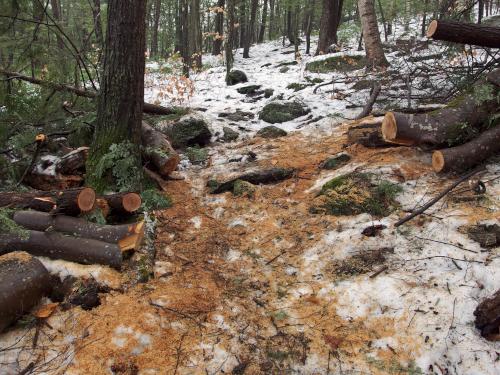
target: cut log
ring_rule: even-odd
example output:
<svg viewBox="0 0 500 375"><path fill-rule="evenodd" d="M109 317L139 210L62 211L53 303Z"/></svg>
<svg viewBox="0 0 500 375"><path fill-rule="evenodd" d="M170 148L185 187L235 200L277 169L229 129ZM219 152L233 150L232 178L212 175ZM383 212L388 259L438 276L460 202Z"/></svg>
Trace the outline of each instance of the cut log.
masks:
<svg viewBox="0 0 500 375"><path fill-rule="evenodd" d="M74 174L80 170L84 170L86 161L88 156L89 147L80 147L68 153L62 157L57 161L55 169L57 173L60 173L64 175Z"/></svg>
<svg viewBox="0 0 500 375"><path fill-rule="evenodd" d="M51 287L50 274L40 261L24 252L14 252L9 254L0 256L0 297L0 332L1 332L23 314L29 312L40 300L44 296L49 294Z"/></svg>
<svg viewBox="0 0 500 375"><path fill-rule="evenodd" d="M481 331L481 335L487 339L492 340L498 340L500 337L500 290L498 290L493 296L482 301L477 307L474 312L475 320L475 327Z"/></svg>
<svg viewBox="0 0 500 375"><path fill-rule="evenodd" d="M145 160L151 163L161 176L166 177L177 168L180 161L180 157L174 150L164 134L156 130L151 126L145 122L142 122L142 131L141 135L144 148L143 155Z"/></svg>
<svg viewBox="0 0 500 375"><path fill-rule="evenodd" d="M53 259L60 259L85 264L99 264L108 265L119 270L122 262L122 252L118 245L91 239L79 238L68 236L54 232L44 232L27 230L27 233L13 234L0 234L0 255L21 249L33 255L40 256L44 256Z"/></svg>
<svg viewBox="0 0 500 375"><path fill-rule="evenodd" d="M117 215L128 215L132 214L138 210L142 204L142 200L140 195L136 193L130 192L124 193L119 193L107 195L102 197L102 199L105 199L111 210L111 213Z"/></svg>
<svg viewBox="0 0 500 375"><path fill-rule="evenodd" d="M98 97L98 92L81 89L69 85L50 82L21 74L17 72L12 72L0 69L0 73L10 79L16 79L38 85L44 86L56 91L68 92L81 97L94 98ZM144 102L143 111L145 113L156 115L168 115L177 113L178 109L174 107L170 108Z"/></svg>
<svg viewBox="0 0 500 375"><path fill-rule="evenodd" d="M49 229L59 232L67 233L74 236L97 240L112 243L116 243L133 235L143 236L144 232L144 224L142 221L137 223L118 225L100 225L89 222L85 220L67 216L58 215L56 216L41 212L33 211L16 211L13 216L13 220L18 224L28 229L38 231L45 231Z"/></svg>
<svg viewBox="0 0 500 375"><path fill-rule="evenodd" d="M103 217L106 218L108 217L111 211L111 210L108 203L105 199L101 198L97 198L96 201L94 208L94 210L99 209Z"/></svg>
<svg viewBox="0 0 500 375"><path fill-rule="evenodd" d="M458 172L464 171L477 165L490 157L500 153L500 124L490 129L485 131L476 138L469 142L462 145L451 148L435 151L432 156L432 163L433 169L437 172L457 171Z"/></svg>
<svg viewBox="0 0 500 375"><path fill-rule="evenodd" d="M279 182L292 177L296 170L292 168L272 168L268 169L246 173L230 180L222 183L212 180L208 181L208 186L210 189L212 194L218 194L233 190L235 182L239 180L248 182L255 185L262 184L271 184Z"/></svg>
<svg viewBox="0 0 500 375"><path fill-rule="evenodd" d="M496 48L500 48L500 27L487 26L483 24L478 24L464 23L451 21L433 20L430 24L427 31L427 37L432 39L458 43L475 45L485 47Z"/></svg>
<svg viewBox="0 0 500 375"><path fill-rule="evenodd" d="M67 175L57 174L53 175L47 174L39 174L33 171L26 175L26 176L23 180L24 184L34 189L39 190L46 191L59 190L74 189L82 186L84 182L83 176L77 175Z"/></svg>
<svg viewBox="0 0 500 375"><path fill-rule="evenodd" d="M55 199L46 193L28 193L6 192L0 192L0 208L25 209L31 209L44 212L49 212L55 209L56 203Z"/></svg>
<svg viewBox="0 0 500 375"><path fill-rule="evenodd" d="M65 214L67 215L74 216L91 211L94 207L96 199L95 191L91 188L85 188L68 190L63 190L53 193L53 195L56 200L56 206L55 213Z"/></svg>
<svg viewBox="0 0 500 375"><path fill-rule="evenodd" d="M408 114L393 112L386 113L382 125L382 133L385 140L392 143L403 145L423 145L433 147L443 146L460 139L465 139L474 130L481 130L481 127L499 107L497 96L499 87L491 83L490 78L500 75L500 68L488 73L487 79L480 81L476 86L480 91L492 93L487 98L479 99L477 94L471 93L456 99L442 109L422 114Z"/></svg>

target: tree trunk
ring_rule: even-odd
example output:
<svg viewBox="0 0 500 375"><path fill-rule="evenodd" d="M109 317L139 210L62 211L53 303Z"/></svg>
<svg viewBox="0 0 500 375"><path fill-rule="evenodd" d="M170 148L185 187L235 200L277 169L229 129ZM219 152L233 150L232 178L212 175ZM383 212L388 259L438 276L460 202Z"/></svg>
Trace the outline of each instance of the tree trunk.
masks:
<svg viewBox="0 0 500 375"><path fill-rule="evenodd" d="M60 259L85 264L99 264L108 265L117 269L121 269L122 257L122 251L118 245L90 239L72 237L53 232L44 232L27 230L27 234L0 234L0 253L1 255L21 249L33 255L40 256L44 256L53 259Z"/></svg>
<svg viewBox="0 0 500 375"><path fill-rule="evenodd" d="M385 116L382 127L382 132L386 140L393 143L405 145L425 145L436 147L466 141L472 133L477 132L493 113L497 112L499 107L497 96L498 92L498 86L491 82L497 80L500 74L500 68L488 73L486 82L482 80L473 87L471 93L458 98L443 108L429 113L411 115L389 111ZM481 98L483 91L492 93L487 98Z"/></svg>
<svg viewBox="0 0 500 375"><path fill-rule="evenodd" d="M462 145L451 148L435 151L432 157L432 163L433 169L437 172L457 171L462 172L475 166L492 156L500 153L500 124L494 127L481 133L478 137L469 142Z"/></svg>
<svg viewBox="0 0 500 375"><path fill-rule="evenodd" d="M274 38L275 34L276 27L275 24L276 20L275 19L275 0L268 0L271 2L269 3L270 9L270 18L268 36L271 41Z"/></svg>
<svg viewBox="0 0 500 375"><path fill-rule="evenodd" d="M430 24L427 33L427 37L436 40L441 40L451 42L466 44L476 45L484 47L496 48L500 48L500 27L494 27L474 24L449 21L433 20Z"/></svg>
<svg viewBox="0 0 500 375"><path fill-rule="evenodd" d="M100 47L103 48L104 44L104 39L102 27L101 14L101 7L100 0L93 0L94 6L92 7L93 17L96 39Z"/></svg>
<svg viewBox="0 0 500 375"><path fill-rule="evenodd" d="M477 23L480 24L481 24L484 12L484 0L478 0L478 19Z"/></svg>
<svg viewBox="0 0 500 375"><path fill-rule="evenodd" d="M116 225L100 225L92 223L82 219L61 215L53 215L46 213L34 211L18 211L14 213L13 220L19 225L31 230L44 232L50 228L55 231L65 233L74 236L97 240L110 243L115 243L129 236L141 233L144 234L144 222L130 224Z"/></svg>
<svg viewBox="0 0 500 375"><path fill-rule="evenodd" d="M202 37L200 21L200 0L190 0L189 15L188 14L189 32L189 40L188 47L190 55L191 61L191 67L196 70L200 70L202 67Z"/></svg>
<svg viewBox="0 0 500 375"><path fill-rule="evenodd" d="M130 181L129 189L140 190L142 182L142 170L140 150L142 113L144 104L145 38L145 16L146 0L108 0L108 21L104 59L104 70L101 79L100 95L98 100L96 126L90 156L87 163L87 182L101 191L109 188L107 179L114 179L110 174L104 176L97 170L99 162L109 151L112 144L123 144L128 151L131 165L135 168L134 175L134 181Z"/></svg>
<svg viewBox="0 0 500 375"><path fill-rule="evenodd" d="M216 34L214 38L212 54L216 56L221 54L223 40L224 30L224 14L225 0L218 0L217 7L218 7L216 16L215 17L215 32Z"/></svg>
<svg viewBox="0 0 500 375"><path fill-rule="evenodd" d="M263 43L265 34L266 24L267 20L268 4L268 0L264 0L264 4L263 6L261 22L258 39L258 43Z"/></svg>
<svg viewBox="0 0 500 375"><path fill-rule="evenodd" d="M337 43L337 32L342 14L343 0L323 0L323 4L322 15L320 23L320 32L316 54L317 55L327 53L330 46Z"/></svg>
<svg viewBox="0 0 500 375"><path fill-rule="evenodd" d="M312 0L309 5L307 12L307 20L305 29L306 35L306 54L309 55L310 53L311 39L311 35L313 27L314 15L316 0Z"/></svg>
<svg viewBox="0 0 500 375"><path fill-rule="evenodd" d="M153 28L151 38L151 57L156 57L158 54L158 44L159 24L161 12L161 7L162 3L161 0L155 0L154 5L154 11Z"/></svg>
<svg viewBox="0 0 500 375"><path fill-rule="evenodd" d="M48 271L39 260L24 252L14 252L10 254L0 256L0 289L0 333L17 319L32 309L40 300L44 296L50 294L51 288L51 279Z"/></svg>
<svg viewBox="0 0 500 375"><path fill-rule="evenodd" d="M381 0L377 0L378 2L380 14L383 26L384 34L384 39L386 43L388 39L388 35L386 21Z"/></svg>
<svg viewBox="0 0 500 375"><path fill-rule="evenodd" d="M243 58L249 58L249 52L251 43L254 41L255 35L256 13L258 4L258 0L251 0L250 18L248 23L246 25L246 29L244 42L243 49L244 47L243 54Z"/></svg>
<svg viewBox="0 0 500 375"><path fill-rule="evenodd" d="M375 10L374 4L374 0L358 0L358 4L360 15L363 35L368 68L375 70L388 68L389 64L385 57L381 42Z"/></svg>
<svg viewBox="0 0 500 375"><path fill-rule="evenodd" d="M61 10L60 5L58 0L51 0L51 4L52 12L54 19L59 22L61 21ZM57 43L60 50L64 50L64 43L60 35L58 34L56 35L57 41Z"/></svg>
<svg viewBox="0 0 500 375"><path fill-rule="evenodd" d="M227 22L227 35L224 48L225 48L226 70L226 82L228 82L229 73L231 72L233 65L234 58L233 53L233 49L235 42L235 11L234 0L227 0L227 15L228 13Z"/></svg>

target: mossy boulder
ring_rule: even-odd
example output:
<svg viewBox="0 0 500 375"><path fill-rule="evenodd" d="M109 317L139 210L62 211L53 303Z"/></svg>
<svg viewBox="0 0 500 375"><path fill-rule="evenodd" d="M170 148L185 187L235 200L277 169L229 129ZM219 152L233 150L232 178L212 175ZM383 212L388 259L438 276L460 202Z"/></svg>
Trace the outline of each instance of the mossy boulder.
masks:
<svg viewBox="0 0 500 375"><path fill-rule="evenodd" d="M206 122L203 118L195 116L190 116L186 117L183 117L180 121L163 123L159 124L160 129L168 138L174 148L184 148L192 146L206 146L210 141L212 134Z"/></svg>
<svg viewBox="0 0 500 375"><path fill-rule="evenodd" d="M248 81L248 79L246 75L243 71L237 70L232 70L227 76L227 84L231 86L236 84L243 83Z"/></svg>
<svg viewBox="0 0 500 375"><path fill-rule="evenodd" d="M200 146L197 146L193 147L188 147L185 151L185 153L189 160L192 164L202 164L207 161L208 157L208 153L207 149L203 148L198 147Z"/></svg>
<svg viewBox="0 0 500 375"><path fill-rule="evenodd" d="M310 210L311 213L321 213L338 216L355 215L366 213L380 217L389 215L393 211L397 205L395 198L403 189L399 186L388 181L384 181L377 183L372 183L370 174L352 173L334 178L323 185L320 194L314 201L313 205Z"/></svg>
<svg viewBox="0 0 500 375"><path fill-rule="evenodd" d="M232 142L237 140L239 136L239 133L228 127L223 127L223 136L222 138L224 142Z"/></svg>
<svg viewBox="0 0 500 375"><path fill-rule="evenodd" d="M264 92L264 96L265 98L269 98L273 96L274 92L274 89L265 89Z"/></svg>
<svg viewBox="0 0 500 375"><path fill-rule="evenodd" d="M241 87L237 89L237 92L241 94L246 95L256 94L261 87L261 85L249 85L247 86Z"/></svg>
<svg viewBox="0 0 500 375"><path fill-rule="evenodd" d="M360 55L342 55L340 56L334 56L324 59L311 62L306 65L306 70L315 73L328 73L333 71L337 71L346 72L353 71L361 69L365 67L367 61L365 57Z"/></svg>
<svg viewBox="0 0 500 375"><path fill-rule="evenodd" d="M249 182L241 180L237 180L234 182L233 189L233 194L236 196L246 196L252 198L254 195L256 190L256 186Z"/></svg>
<svg viewBox="0 0 500 375"><path fill-rule="evenodd" d="M241 111L242 110L237 110L233 113L227 112L220 113L218 117L227 119L230 121L238 122L241 121L248 121L254 118L255 114L251 112Z"/></svg>
<svg viewBox="0 0 500 375"><path fill-rule="evenodd" d="M312 83L292 83L287 86L287 89L293 90L296 92L300 91L304 89L313 85Z"/></svg>
<svg viewBox="0 0 500 375"><path fill-rule="evenodd" d="M282 137L287 135L288 134L286 131L275 126L267 126L257 131L257 136L261 136L260 137L269 139Z"/></svg>
<svg viewBox="0 0 500 375"><path fill-rule="evenodd" d="M341 153L341 154L331 157L328 158L320 164L320 168L322 169L333 170L339 168L344 165L351 160L351 156L345 153Z"/></svg>
<svg viewBox="0 0 500 375"><path fill-rule="evenodd" d="M301 103L296 101L284 102L279 102L275 101L277 102L272 102L266 105L259 114L260 119L272 124L286 122L303 116L309 113L310 109L306 106Z"/></svg>

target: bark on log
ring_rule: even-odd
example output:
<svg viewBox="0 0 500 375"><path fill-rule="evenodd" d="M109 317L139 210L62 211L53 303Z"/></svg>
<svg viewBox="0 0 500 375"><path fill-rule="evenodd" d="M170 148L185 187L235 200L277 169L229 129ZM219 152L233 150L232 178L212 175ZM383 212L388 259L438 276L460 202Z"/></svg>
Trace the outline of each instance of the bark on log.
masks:
<svg viewBox="0 0 500 375"><path fill-rule="evenodd" d="M433 20L428 27L427 37L432 39L474 45L485 47L496 48L500 48L500 27L487 26L483 24L478 24L464 23L451 21Z"/></svg>
<svg viewBox="0 0 500 375"><path fill-rule="evenodd" d="M180 161L180 158L171 145L164 134L156 130L144 121L142 124L142 143L144 147L143 157L151 163L161 176L167 177L172 172L176 169Z"/></svg>
<svg viewBox="0 0 500 375"><path fill-rule="evenodd" d="M14 192L0 192L0 208L34 209L38 211L65 214L74 216L84 212L90 212L94 206L95 200L95 193L93 189L89 188L80 188L78 189L66 190L47 192L20 193Z"/></svg>
<svg viewBox="0 0 500 375"><path fill-rule="evenodd" d="M0 332L1 332L23 314L31 310L39 301L45 295L50 294L50 274L40 261L24 252L14 252L10 254L0 256L0 289Z"/></svg>
<svg viewBox="0 0 500 375"><path fill-rule="evenodd" d="M493 128L483 132L476 138L469 142L462 145L446 149L435 151L432 156L432 163L433 169L437 172L457 171L458 172L466 170L479 164L483 161L496 154L500 153L500 124Z"/></svg>
<svg viewBox="0 0 500 375"><path fill-rule="evenodd" d="M474 312L475 320L475 324L476 328L480 330L482 336L488 339L494 340L499 338L500 318L500 290L498 290L493 296L482 301L477 307Z"/></svg>
<svg viewBox="0 0 500 375"><path fill-rule="evenodd" d="M347 132L348 140L349 145L357 143L362 145L366 147L374 148L381 147L389 147L395 145L387 142L383 138L381 129L382 121L370 123L363 123L359 125L351 126Z"/></svg>
<svg viewBox="0 0 500 375"><path fill-rule="evenodd" d="M44 256L53 259L60 259L85 264L99 264L108 265L119 270L122 262L122 251L118 245L90 239L79 238L68 236L53 232L27 231L27 234L0 234L0 255L21 249L33 255L40 256Z"/></svg>
<svg viewBox="0 0 500 375"><path fill-rule="evenodd" d="M17 72L13 72L2 69L0 69L0 73L10 79L17 79L34 84L51 88L53 90L67 92L83 97L92 98L92 99L97 97L99 93L98 92L81 89L69 85L50 82L21 74ZM170 108L144 102L143 111L145 113L156 115L167 115L174 114L178 111L175 107Z"/></svg>
<svg viewBox="0 0 500 375"><path fill-rule="evenodd" d="M55 169L57 173L60 173L64 175L75 174L79 170L85 169L85 165L88 155L89 147L80 147L70 152L63 156L57 161Z"/></svg>
<svg viewBox="0 0 500 375"><path fill-rule="evenodd" d="M142 202L141 196L139 194L131 192L125 193L119 193L107 195L101 198L105 199L109 206L112 214L121 215L128 215L132 214L138 210L141 206Z"/></svg>
<svg viewBox="0 0 500 375"><path fill-rule="evenodd" d="M18 224L28 229L38 231L45 231L50 228L55 231L69 234L74 236L97 240L110 243L115 243L126 238L137 234L143 237L144 231L144 222L140 222L131 224L115 225L100 225L89 222L85 220L67 216L58 215L56 216L41 212L33 211L16 211L13 216L13 220Z"/></svg>
<svg viewBox="0 0 500 375"><path fill-rule="evenodd" d="M498 87L490 81L500 75L500 68L489 73L486 80L481 80L476 86L482 91L492 91L488 98L478 98L478 94L473 92L456 99L442 109L422 114L408 114L393 112L386 113L382 125L382 134L386 141L402 145L424 145L434 147L439 147L467 135L467 129L478 129L499 109L498 94Z"/></svg>

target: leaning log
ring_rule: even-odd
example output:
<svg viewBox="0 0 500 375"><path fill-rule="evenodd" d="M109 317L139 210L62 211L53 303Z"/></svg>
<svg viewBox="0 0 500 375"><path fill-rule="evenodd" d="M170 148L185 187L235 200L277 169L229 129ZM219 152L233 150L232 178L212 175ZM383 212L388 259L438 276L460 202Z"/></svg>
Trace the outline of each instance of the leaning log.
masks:
<svg viewBox="0 0 500 375"><path fill-rule="evenodd" d="M488 73L486 80L482 80L475 86L483 92L490 92L491 94L484 98L478 98L478 94L473 92L456 99L443 108L429 113L419 114L408 114L393 112L386 113L382 125L382 134L385 140L392 143L411 146L420 145L435 147L444 146L458 139L466 138L469 134L471 129L481 130L481 126L490 118L491 114L498 111L499 105L497 96L499 87L491 83L500 73L500 68Z"/></svg>
<svg viewBox="0 0 500 375"><path fill-rule="evenodd" d="M463 171L473 167L479 164L493 155L500 153L500 124L493 128L483 132L476 138L469 142L462 145L446 149L435 151L432 156L432 164L433 168L436 172Z"/></svg>
<svg viewBox="0 0 500 375"><path fill-rule="evenodd" d="M143 147L144 148L143 155L147 162L151 163L154 168L161 176L166 177L177 168L180 161L179 155L177 154L164 134L156 130L144 121L142 123L142 131L141 135Z"/></svg>
<svg viewBox="0 0 500 375"><path fill-rule="evenodd" d="M131 236L143 236L144 232L144 221L132 224L114 225L99 225L85 220L67 216L59 215L53 215L46 213L34 211L16 211L13 216L13 220L22 227L32 230L39 231L45 231L49 229L79 237L98 240L110 243L116 243Z"/></svg>
<svg viewBox="0 0 500 375"><path fill-rule="evenodd" d="M0 73L10 79L16 79L38 85L44 86L56 91L68 92L78 96L90 98L92 99L97 97L99 93L95 91L80 89L69 85L50 82L21 74L17 72L13 72L2 69L0 69ZM169 108L144 102L143 111L145 113L156 115L169 115L177 113L177 108Z"/></svg>
<svg viewBox="0 0 500 375"><path fill-rule="evenodd" d="M24 252L14 252L12 253L0 256L0 289L0 332L1 332L23 314L29 312L40 300L44 296L50 294L50 274L39 260Z"/></svg>
<svg viewBox="0 0 500 375"><path fill-rule="evenodd" d="M458 43L475 45L485 47L496 48L500 48L500 27L487 26L483 24L478 24L464 23L451 21L433 20L430 24L427 31L427 37L432 39Z"/></svg>
<svg viewBox="0 0 500 375"><path fill-rule="evenodd" d="M129 215L134 213L138 211L142 204L142 200L140 195L136 193L132 192L126 192L122 193L116 193L100 197L106 201L110 209L112 214L117 215Z"/></svg>
<svg viewBox="0 0 500 375"><path fill-rule="evenodd" d="M44 232L27 230L20 233L12 233L0 234L0 255L21 249L33 255L40 256L44 256L53 259L60 259L85 264L99 264L108 265L119 270L122 262L122 251L118 245L90 239L80 238L69 236L54 232Z"/></svg>

